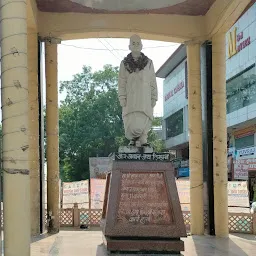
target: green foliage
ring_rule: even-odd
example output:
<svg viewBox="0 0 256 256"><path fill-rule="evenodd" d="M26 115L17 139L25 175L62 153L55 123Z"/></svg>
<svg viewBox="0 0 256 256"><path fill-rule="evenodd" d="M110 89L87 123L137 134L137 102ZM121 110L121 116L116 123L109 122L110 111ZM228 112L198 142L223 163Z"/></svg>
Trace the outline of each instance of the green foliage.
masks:
<svg viewBox="0 0 256 256"><path fill-rule="evenodd" d="M163 140L158 138L157 134L152 130L151 130L149 134L149 140L151 145L157 153L158 152L163 152L165 151L165 147L164 142ZM154 117L152 124L153 127L158 127L162 126L162 117Z"/></svg>
<svg viewBox="0 0 256 256"><path fill-rule="evenodd" d="M105 65L103 70L92 73L90 67L84 66L82 73L75 75L72 81L67 81L61 82L61 91L65 91L67 95L60 108L59 114L60 138L60 164L61 178L66 181L71 181L85 179L89 178L89 157L102 156L108 156L111 152L115 152L121 144L125 141L122 121L121 108L119 104L117 92L118 69L109 65Z"/></svg>
<svg viewBox="0 0 256 256"><path fill-rule="evenodd" d="M89 178L89 157L102 156L107 156L111 153L117 151L120 145L127 145L128 141L125 139L124 134L121 109L118 99L117 85L118 83L118 68L107 64L101 71L92 72L90 67L84 66L82 72L73 76L72 81L65 81L61 82L60 91L66 93L66 97L59 110L59 131L60 135L59 140L60 145L59 149L60 159L60 176L63 181L74 181ZM156 138L156 134L150 131L149 142L153 144L157 151L163 151L162 142ZM157 120L153 122L159 123Z"/></svg>
<svg viewBox="0 0 256 256"><path fill-rule="evenodd" d="M152 126L162 126L162 117L154 117L154 119L152 123Z"/></svg>
<svg viewBox="0 0 256 256"><path fill-rule="evenodd" d="M165 148L164 141L158 138L157 134L152 130L149 133L148 140L150 144L154 149L155 152L165 152Z"/></svg>

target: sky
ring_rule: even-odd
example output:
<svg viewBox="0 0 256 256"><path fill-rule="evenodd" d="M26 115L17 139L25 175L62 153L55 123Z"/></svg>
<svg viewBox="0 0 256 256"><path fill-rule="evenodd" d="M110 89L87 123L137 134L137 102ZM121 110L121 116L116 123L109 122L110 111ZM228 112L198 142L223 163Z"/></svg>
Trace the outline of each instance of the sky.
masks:
<svg viewBox="0 0 256 256"><path fill-rule="evenodd" d="M83 65L91 66L93 71L101 70L105 64L110 64L114 66L119 66L121 61L129 52L128 46L129 44L129 39L121 39L103 38L99 39L95 38L96 39L88 39L68 41L63 41L58 47L58 81L72 80L73 75L82 71ZM154 64L155 70L156 72L177 48L180 44L148 40L142 40L143 48L142 52L150 58ZM162 116L163 112L163 79L157 79L158 89L159 95L157 104L154 110L154 116ZM65 94L59 94L59 102L65 98Z"/></svg>

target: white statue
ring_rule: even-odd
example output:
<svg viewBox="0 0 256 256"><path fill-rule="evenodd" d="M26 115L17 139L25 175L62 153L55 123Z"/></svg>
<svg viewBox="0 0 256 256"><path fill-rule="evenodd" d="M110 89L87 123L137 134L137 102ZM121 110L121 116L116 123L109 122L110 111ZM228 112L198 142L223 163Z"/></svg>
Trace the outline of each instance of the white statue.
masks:
<svg viewBox="0 0 256 256"><path fill-rule="evenodd" d="M130 43L129 48L131 53L127 55L121 63L120 67L119 76L118 94L120 103L122 107L122 115L124 123L125 133L126 138L130 140L129 145L134 146L137 140L140 142L141 146L148 146L147 137L152 125L153 115L153 108L155 107L158 96L156 77L152 60L150 59L141 52L142 46L141 38L137 35L133 35L130 39Z"/></svg>

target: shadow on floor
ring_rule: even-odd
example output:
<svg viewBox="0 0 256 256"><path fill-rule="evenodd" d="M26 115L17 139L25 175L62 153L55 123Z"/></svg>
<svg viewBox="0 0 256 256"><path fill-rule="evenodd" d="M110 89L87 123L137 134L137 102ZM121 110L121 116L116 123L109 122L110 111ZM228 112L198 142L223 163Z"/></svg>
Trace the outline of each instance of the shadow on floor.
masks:
<svg viewBox="0 0 256 256"><path fill-rule="evenodd" d="M103 244L101 244L97 246L96 255L97 256L107 256L107 252Z"/></svg>
<svg viewBox="0 0 256 256"><path fill-rule="evenodd" d="M232 236L246 240L251 241L252 241L256 242L256 235L253 236L250 234L234 233L232 233Z"/></svg>
<svg viewBox="0 0 256 256"><path fill-rule="evenodd" d="M39 241L45 239L54 235L57 235L55 234L44 233L42 234L31 238L31 243L34 243Z"/></svg>
<svg viewBox="0 0 256 256"><path fill-rule="evenodd" d="M195 249L195 251L196 255L201 256L211 255L222 256L244 256L255 255L255 249L254 250L251 248L255 248L254 242L249 242L249 240L247 245L244 243L245 241L236 237L232 236L228 238L214 238L210 236L205 236L202 240L202 237L196 236L192 236L192 240L189 242L192 242Z"/></svg>
<svg viewBox="0 0 256 256"><path fill-rule="evenodd" d="M101 231L101 228L96 226L95 227L93 226L91 227L87 228L89 229L85 229L70 227L61 227L60 231L84 231L82 232L89 231Z"/></svg>

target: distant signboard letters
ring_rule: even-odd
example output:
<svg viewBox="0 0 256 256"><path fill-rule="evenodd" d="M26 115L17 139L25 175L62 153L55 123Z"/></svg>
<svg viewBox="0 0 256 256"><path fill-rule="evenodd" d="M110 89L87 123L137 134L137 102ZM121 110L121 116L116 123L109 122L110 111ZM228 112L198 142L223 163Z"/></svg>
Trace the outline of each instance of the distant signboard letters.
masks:
<svg viewBox="0 0 256 256"><path fill-rule="evenodd" d="M165 96L165 101L166 101L172 97L172 96L178 92L183 88L184 88L185 84L184 81L181 81L175 88L168 92Z"/></svg>
<svg viewBox="0 0 256 256"><path fill-rule="evenodd" d="M245 39L244 38L243 32L239 32L241 33L237 34L237 28L234 28L234 30L229 32L228 35L228 57L230 58L235 55L242 50L248 46L251 42L251 38L249 37Z"/></svg>

